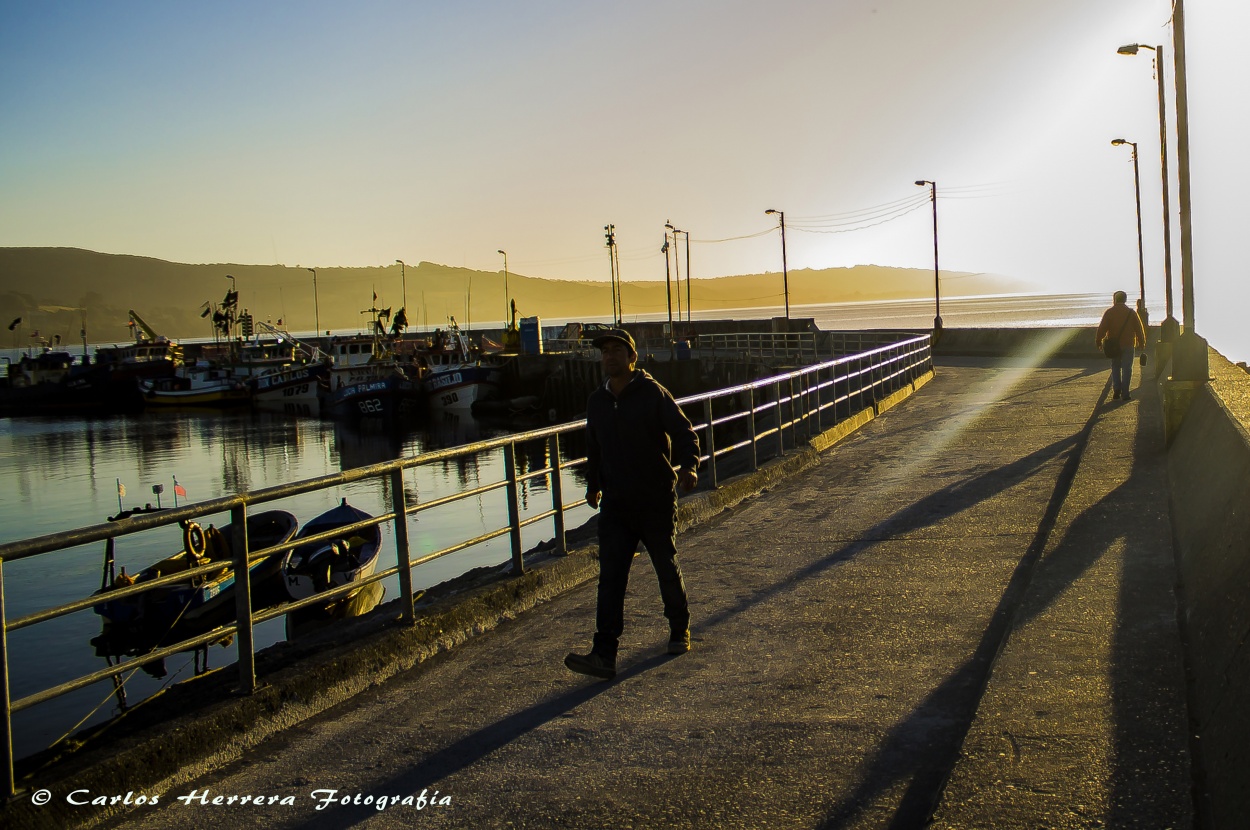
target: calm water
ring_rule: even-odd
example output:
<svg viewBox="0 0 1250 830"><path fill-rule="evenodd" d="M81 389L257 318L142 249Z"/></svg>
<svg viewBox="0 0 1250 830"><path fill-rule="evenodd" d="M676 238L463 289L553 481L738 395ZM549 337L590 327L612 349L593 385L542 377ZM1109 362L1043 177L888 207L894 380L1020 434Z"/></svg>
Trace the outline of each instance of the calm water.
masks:
<svg viewBox="0 0 1250 830"><path fill-rule="evenodd" d="M124 507L158 502L152 486L163 485L162 504L172 505L174 477L192 502L280 484L499 435L508 425L487 425L468 417L443 419L403 433L355 428L332 422L246 412L242 413L162 413L98 419L0 418L0 541L10 541L99 523L119 510L117 482L125 487ZM12 697L19 698L104 666L87 641L100 632L100 618L89 610L9 634ZM5 565L4 590L10 618L80 598L101 587L102 544ZM1086 325L1096 323L1107 301L1103 295L1062 297L990 298L944 301L942 311L946 326L1035 325ZM99 684L18 714L15 724L15 747L19 755L42 749L79 724L103 721L114 713L110 684ZM414 556L499 527L507 521L503 490L422 515L409 527ZM932 323L933 305L928 301L894 302L791 307L792 316L813 317L822 329L923 328ZM503 456L492 453L408 472L409 500L425 500L503 478ZM386 512L390 493L378 483L358 483L273 504L305 522L344 499L371 513ZM416 587L427 587L475 567L505 563L510 555L505 538L421 566L413 577ZM133 573L181 548L179 531L174 528L118 540L117 563ZM161 681L137 671L126 683L131 705L165 685L193 674L192 656L180 655L167 660L169 676ZM520 496L525 513L551 508L544 481L525 484ZM257 630L258 647L284 639L284 623L275 619ZM525 533L526 548L551 536L550 523L542 521ZM212 646L209 664L219 667L235 661L234 649ZM722 312L695 317L766 317L782 309L755 309L737 314ZM394 565L390 527L385 527L381 569ZM565 479L566 500L580 492L581 482L573 471ZM592 513L582 506L568 518L572 528ZM540 453L522 461L534 469L547 463ZM397 596L397 581L386 584L386 599Z"/></svg>
<svg viewBox="0 0 1250 830"><path fill-rule="evenodd" d="M185 412L102 419L0 418L0 542L99 523L118 512L117 481L126 488L125 507L157 502L152 485L164 484L161 504L172 505L174 476L192 501L271 486L486 438L506 431L504 427L486 427L470 418L446 418L404 433L356 428L332 422L247 412L226 414ZM89 610L10 633L11 691L15 699L105 666L88 641L101 632L100 618ZM102 585L103 545L99 544L4 565L4 591L10 618L87 596ZM504 490L492 493L420 514L410 525L410 547L416 557L506 524ZM106 719L115 711L108 684L99 684L18 714L15 724L15 745L19 755L46 747L85 717L91 723ZM410 502L468 489L504 478L502 454L495 452L408 471L405 486ZM267 505L294 513L303 523L337 504L340 498L371 513L386 513L390 489L380 483L360 482ZM507 537L420 566L413 577L416 588L427 587L478 566L506 563L510 556ZM182 548L177 527L121 538L117 546L117 565L132 573ZM126 683L131 705L170 681L185 679L194 672L191 654L167 659L169 678L159 681L139 671ZM523 512L540 512L551 507L545 480L525 483L520 491ZM275 619L257 629L258 647L285 638L284 622ZM394 565L393 531L386 525L379 570ZM552 536L549 523L538 523L523 535L527 547ZM235 660L234 648L211 647L209 664L220 667ZM581 484L572 471L564 479L567 494L580 492ZM530 468L546 466L542 452L519 461ZM570 515L570 527L581 523L591 514L584 506ZM385 581L387 600L399 595L395 578ZM228 515L203 519L223 526Z"/></svg>

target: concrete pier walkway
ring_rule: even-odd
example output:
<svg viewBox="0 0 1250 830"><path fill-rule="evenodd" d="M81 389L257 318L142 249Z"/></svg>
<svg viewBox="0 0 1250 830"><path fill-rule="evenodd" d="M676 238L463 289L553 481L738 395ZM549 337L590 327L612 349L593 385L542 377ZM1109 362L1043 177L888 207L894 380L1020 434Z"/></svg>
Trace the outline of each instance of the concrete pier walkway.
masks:
<svg viewBox="0 0 1250 830"><path fill-rule="evenodd" d="M667 630L647 558L636 559L617 679L605 683L570 674L560 662L567 651L587 649L594 620L595 586L590 582L257 747L237 762L164 794L116 823L127 828L562 827L888 828L1187 827L1193 824L1186 704L1159 404L1150 385L1135 389L1133 401L1111 401L1105 361L1061 361L1038 367L991 359L948 359L925 388L826 453L819 465L680 537L679 546L692 602L693 652L675 658L663 654ZM241 796L290 798L291 804L241 804ZM239 796L234 804L211 804L216 796Z"/></svg>

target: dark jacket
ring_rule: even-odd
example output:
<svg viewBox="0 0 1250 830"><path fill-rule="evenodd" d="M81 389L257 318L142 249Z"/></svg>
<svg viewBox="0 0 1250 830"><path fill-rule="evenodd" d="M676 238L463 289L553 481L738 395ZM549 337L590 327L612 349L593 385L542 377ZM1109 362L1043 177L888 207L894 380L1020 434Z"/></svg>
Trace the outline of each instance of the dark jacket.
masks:
<svg viewBox="0 0 1250 830"><path fill-rule="evenodd" d="M590 395L587 405L588 458L586 471L588 492L602 491L605 504L629 508L671 505L675 500L676 468L698 469L699 442L690 422L667 390L644 370L638 370L618 398L604 385Z"/></svg>

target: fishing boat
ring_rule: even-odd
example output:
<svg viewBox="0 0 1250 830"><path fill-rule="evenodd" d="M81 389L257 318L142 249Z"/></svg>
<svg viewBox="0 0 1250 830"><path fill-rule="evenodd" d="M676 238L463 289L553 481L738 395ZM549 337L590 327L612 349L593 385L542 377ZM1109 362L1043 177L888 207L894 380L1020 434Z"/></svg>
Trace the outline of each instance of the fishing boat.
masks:
<svg viewBox="0 0 1250 830"><path fill-rule="evenodd" d="M330 417L354 420L365 418L392 418L416 414L423 388L419 382L421 371L418 365L397 354L395 338L387 338L383 320L390 318L390 310L373 307L362 312L374 315L370 333L332 339L329 349L331 361L328 379L321 395L321 411Z"/></svg>
<svg viewBox="0 0 1250 830"><path fill-rule="evenodd" d="M320 412L321 397L320 392L329 375L329 366L325 363L293 364L280 370L252 377L249 382L253 406L261 410L281 412L290 415L317 416Z"/></svg>
<svg viewBox="0 0 1250 830"><path fill-rule="evenodd" d="M6 375L0 379L0 415L105 414L140 411L144 403L133 378L115 378L106 367L91 363L85 353L79 361L68 352L54 351L44 342L37 353L32 350L23 354L17 362L8 362Z"/></svg>
<svg viewBox="0 0 1250 830"><path fill-rule="evenodd" d="M184 528L183 549L134 574L116 573L114 541L111 537L106 545L103 585L96 595L102 599L92 609L105 620L104 632L92 641L99 653L113 655L141 655L160 645L171 643L231 622L235 615L235 575L233 567L233 522L219 528L188 523ZM246 523L249 551L270 548L291 540L298 530L298 519L286 510L269 510L249 516ZM280 576L286 554L276 553L250 565L249 578L253 609L269 606L283 598ZM143 592L114 599L108 597L109 592L175 575L200 566L220 564L220 568L182 580L174 580Z"/></svg>
<svg viewBox="0 0 1250 830"><path fill-rule="evenodd" d="M491 364L475 354L467 338L453 318L449 319L449 329L436 331L430 348L423 356L428 369L422 382L430 408L435 411L470 411L476 402L493 399L498 394L502 372L499 366Z"/></svg>
<svg viewBox="0 0 1250 830"><path fill-rule="evenodd" d="M342 536L295 546L282 563L283 582L287 595L294 600L305 599L319 593L363 580L375 572L381 544L381 531L378 525L352 529L352 525L374 518L370 514L350 505L343 499L340 505L316 517L304 526L294 541L344 528ZM353 591L335 601L345 601L357 592Z"/></svg>
<svg viewBox="0 0 1250 830"><path fill-rule="evenodd" d="M330 359L315 346L307 345L288 333L260 320L257 325L273 333L278 344L285 344L284 352L290 359L280 365L252 373L248 380L253 406L261 410L281 412L288 415L316 416L320 414L322 391L329 385Z"/></svg>
<svg viewBox="0 0 1250 830"><path fill-rule="evenodd" d="M193 366L185 366L175 377L155 378L138 382L146 406L157 408L191 407L196 408L226 408L250 405L251 393L245 381L235 376L230 370L207 361L198 361Z"/></svg>
<svg viewBox="0 0 1250 830"><path fill-rule="evenodd" d="M106 368L114 379L149 379L174 376L183 359L183 352L180 345L159 334L133 310L129 310L128 327L132 330L133 342L127 344L97 347L95 355L95 365Z"/></svg>

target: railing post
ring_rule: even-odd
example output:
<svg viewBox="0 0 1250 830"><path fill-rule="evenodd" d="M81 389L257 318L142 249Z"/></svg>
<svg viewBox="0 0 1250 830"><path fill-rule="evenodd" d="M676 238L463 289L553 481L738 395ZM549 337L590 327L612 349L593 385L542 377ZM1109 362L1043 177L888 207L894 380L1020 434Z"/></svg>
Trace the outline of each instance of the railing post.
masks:
<svg viewBox="0 0 1250 830"><path fill-rule="evenodd" d="M412 574L403 469L398 467L390 472L390 485L392 493L392 510L394 514L395 540L402 616L405 623L411 624L415 622L415 613L414 596L412 585Z"/></svg>
<svg viewBox="0 0 1250 830"><path fill-rule="evenodd" d="M549 437L550 472L550 486L554 516L554 527L556 551L561 554L567 553L566 532L564 509L562 491L562 468L560 448L559 433L554 433Z"/></svg>
<svg viewBox="0 0 1250 830"><path fill-rule="evenodd" d="M718 488L717 463L715 451L715 443L711 399L708 398L704 400L704 412L707 425L707 447L709 458L710 483L712 489Z"/></svg>
<svg viewBox="0 0 1250 830"><path fill-rule="evenodd" d="M797 431L799 418L796 412L795 378L792 373L788 379L788 392L789 404L788 408L791 434L791 447L798 447L798 433Z"/></svg>
<svg viewBox="0 0 1250 830"><path fill-rule="evenodd" d="M815 374L816 386L816 399L815 403L816 423L817 433L823 432L823 398L822 391L823 387L822 376L822 372L828 374L830 370L827 368L816 370Z"/></svg>
<svg viewBox="0 0 1250 830"><path fill-rule="evenodd" d="M9 665L7 645L7 613L4 597L3 560L0 560L0 701L3 705L4 713L3 730L0 734L0 751L3 755L5 769L4 798L10 798L16 794L13 750L11 696L9 682Z"/></svg>
<svg viewBox="0 0 1250 830"><path fill-rule="evenodd" d="M778 457L785 456L784 437L784 430L783 426L784 422L782 411L780 380L774 383L776 415L776 430L778 442Z"/></svg>
<svg viewBox="0 0 1250 830"><path fill-rule="evenodd" d="M800 378L801 398L805 439L810 440L813 434L812 430L810 405L811 397L811 372L806 370Z"/></svg>
<svg viewBox="0 0 1250 830"><path fill-rule="evenodd" d="M509 521L512 567L512 574L517 575L524 573L523 557L521 547L521 540L515 442L511 442L504 447L505 467L507 479L506 492Z"/></svg>
<svg viewBox="0 0 1250 830"><path fill-rule="evenodd" d="M239 682L239 693L249 695L256 691L255 656L250 577L247 524L247 508L245 504L240 504L231 509L232 545L233 561Z"/></svg>
<svg viewBox="0 0 1250 830"><path fill-rule="evenodd" d="M751 468L752 472L758 471L757 432L755 398L755 387L753 386L748 389L749 395L749 406L750 404L748 423L749 427Z"/></svg>

